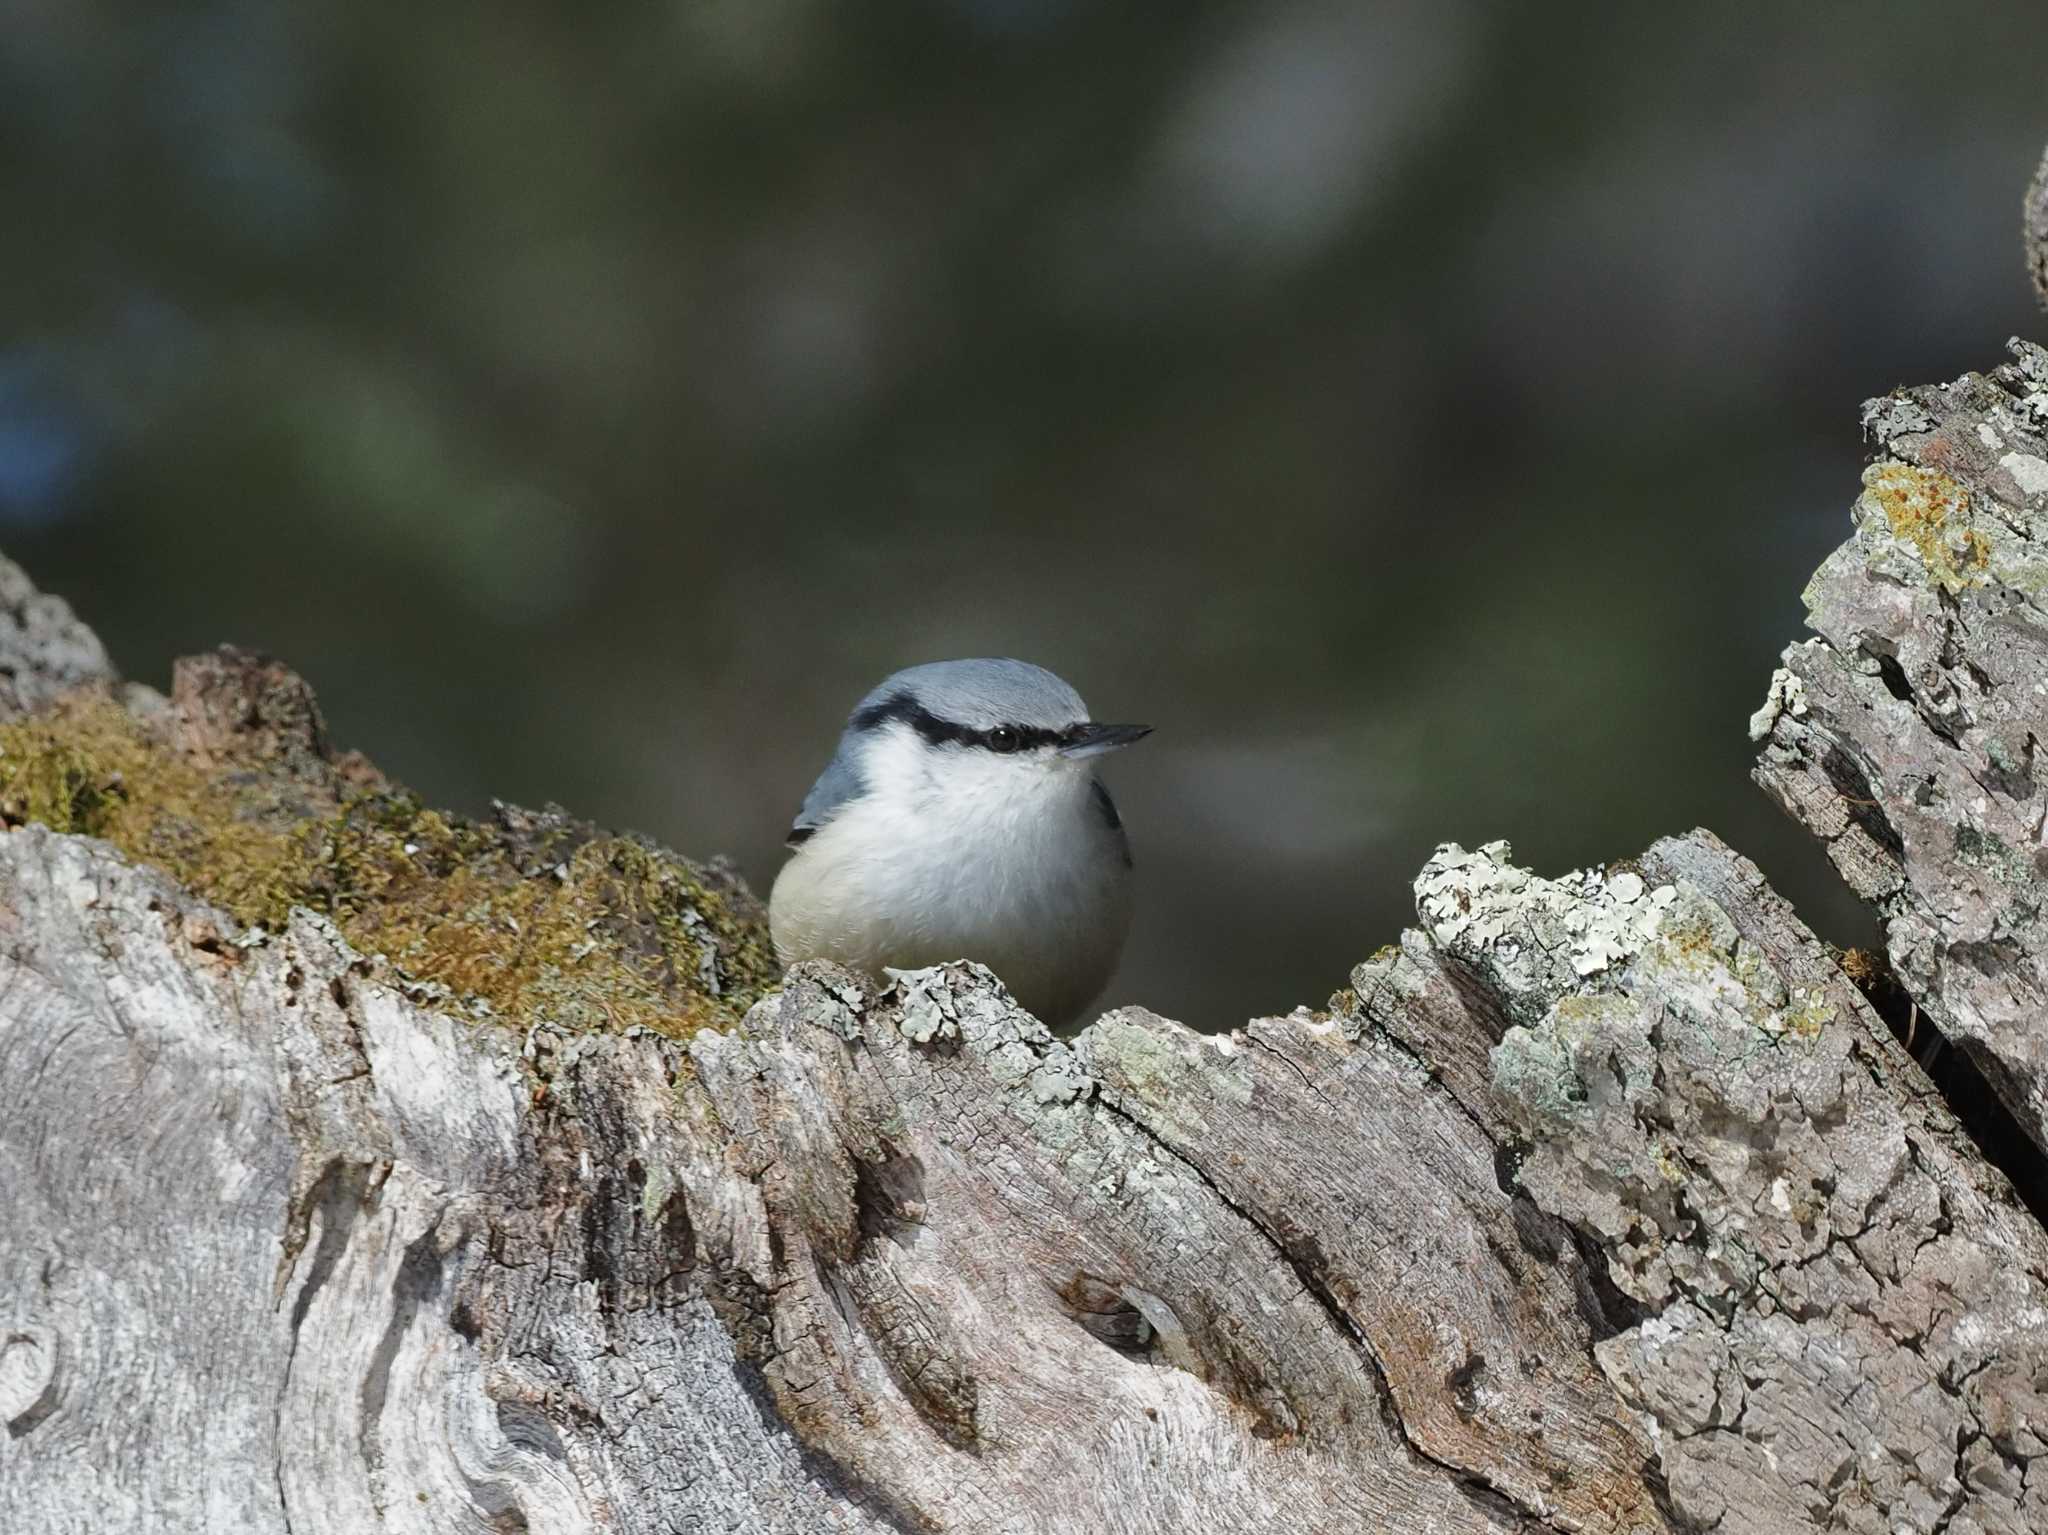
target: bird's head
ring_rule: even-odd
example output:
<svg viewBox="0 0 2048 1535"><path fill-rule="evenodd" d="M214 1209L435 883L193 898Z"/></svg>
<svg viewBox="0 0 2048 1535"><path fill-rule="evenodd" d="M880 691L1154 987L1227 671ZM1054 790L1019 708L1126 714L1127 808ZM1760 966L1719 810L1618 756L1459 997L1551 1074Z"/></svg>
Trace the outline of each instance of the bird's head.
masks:
<svg viewBox="0 0 2048 1535"><path fill-rule="evenodd" d="M859 737L905 726L924 748L943 753L998 758L1055 769L1077 764L1130 744L1149 733L1150 726L1094 722L1078 693L1054 673L1026 662L1007 659L969 659L925 664L894 673L864 699L849 721L849 733Z"/></svg>
<svg viewBox="0 0 2048 1535"><path fill-rule="evenodd" d="M892 674L862 699L850 718L836 754L791 838L801 842L807 821L823 822L840 802L872 796L901 805L925 803L935 810L948 801L1028 801L1042 795L1087 791L1093 780L1091 761L1148 735L1150 726L1095 722L1078 693L1050 670L1012 659L963 659L917 665Z"/></svg>

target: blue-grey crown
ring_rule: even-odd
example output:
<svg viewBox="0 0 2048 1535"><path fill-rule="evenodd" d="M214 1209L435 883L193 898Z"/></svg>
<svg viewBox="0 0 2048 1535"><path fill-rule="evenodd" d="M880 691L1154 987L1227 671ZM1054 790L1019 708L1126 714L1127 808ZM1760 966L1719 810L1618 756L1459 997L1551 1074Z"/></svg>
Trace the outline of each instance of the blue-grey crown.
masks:
<svg viewBox="0 0 2048 1535"><path fill-rule="evenodd" d="M1053 673L1029 663L1006 659L973 659L929 663L898 671L869 693L856 708L847 725L849 739L898 721L909 725L930 744L990 747L1004 752L1062 743L1087 721L1087 707L1076 692Z"/></svg>
<svg viewBox="0 0 2048 1535"><path fill-rule="evenodd" d="M854 709L832 759L807 796L790 832L789 843L797 845L865 789L860 764L862 738L897 721L908 725L929 743L1010 751L1061 743L1085 726L1089 713L1078 693L1053 672L1015 659L961 659L915 665L894 673L866 695Z"/></svg>
<svg viewBox="0 0 2048 1535"><path fill-rule="evenodd" d="M871 728L915 709L963 731L979 732L1005 726L1055 731L1086 721L1089 713L1080 695L1057 675L1041 667L1015 659L965 659L927 663L897 671L865 696L852 715L850 726L856 730Z"/></svg>

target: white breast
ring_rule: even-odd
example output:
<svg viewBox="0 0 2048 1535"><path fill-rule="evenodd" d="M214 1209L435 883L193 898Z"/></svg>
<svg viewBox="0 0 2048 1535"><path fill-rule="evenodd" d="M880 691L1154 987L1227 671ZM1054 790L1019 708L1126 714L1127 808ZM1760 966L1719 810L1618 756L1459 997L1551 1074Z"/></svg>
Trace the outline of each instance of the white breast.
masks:
<svg viewBox="0 0 2048 1535"><path fill-rule="evenodd" d="M783 963L825 956L870 973L972 958L993 968L1023 1005L1051 1026L1069 1024L1108 981L1130 921L1130 870L1121 833L1107 820L1087 768L1062 758L930 747L903 725L879 732L862 764L870 790L817 831L786 864L771 894L771 927Z"/></svg>

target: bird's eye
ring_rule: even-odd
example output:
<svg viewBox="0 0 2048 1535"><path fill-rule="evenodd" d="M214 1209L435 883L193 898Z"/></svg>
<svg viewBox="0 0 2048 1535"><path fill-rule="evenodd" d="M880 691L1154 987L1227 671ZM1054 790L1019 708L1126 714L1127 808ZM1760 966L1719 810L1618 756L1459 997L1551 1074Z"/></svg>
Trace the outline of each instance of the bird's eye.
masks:
<svg viewBox="0 0 2048 1535"><path fill-rule="evenodd" d="M988 732L987 743L991 750L1001 753L1012 753L1019 749L1021 742L1018 732L1007 726L999 726Z"/></svg>

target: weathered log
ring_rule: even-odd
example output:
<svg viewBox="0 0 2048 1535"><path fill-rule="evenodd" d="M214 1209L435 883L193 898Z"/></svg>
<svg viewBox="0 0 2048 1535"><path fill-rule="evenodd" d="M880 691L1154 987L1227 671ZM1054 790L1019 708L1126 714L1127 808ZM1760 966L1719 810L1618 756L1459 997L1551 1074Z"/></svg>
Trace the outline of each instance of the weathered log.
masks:
<svg viewBox="0 0 2048 1535"><path fill-rule="evenodd" d="M0 732L0 1263L0 1502L18 1529L972 1531L2040 1529L2048 1514L2027 1472L2048 1419L2048 1240L1834 961L1741 858L1700 832L1634 860L1549 882L1513 867L1503 847L1440 850L1417 882L1418 924L1329 1003L1212 1038L1131 1008L1057 1041L971 965L912 973L883 988L813 965L758 1002L756 911L730 882L558 817L434 824L365 765L332 754L303 684L260 659L227 652L183 667L171 701L88 688ZM535 917L588 932L590 950L533 937Z"/></svg>
<svg viewBox="0 0 2048 1535"><path fill-rule="evenodd" d="M1904 389L1865 407L1864 426L1878 451L1855 507L1855 536L1824 563L1804 594L1816 639L1790 647L1752 729L1764 740L1758 780L1821 839L1846 880L1884 916L1890 961L1922 1013L1969 1055L2037 1145L2048 1146L2048 777L2036 757L2048 735L2048 351L2014 341L2014 363L1937 388Z"/></svg>
<svg viewBox="0 0 2048 1535"><path fill-rule="evenodd" d="M1067 1531L2024 1531L2048 1528L2048 1493L2029 1476L2048 1436L2048 1234L1838 963L1741 857L1702 831L1555 881L1516 868L1503 845L1440 848L1415 883L1418 922L1328 1003L1210 1037L1133 1008L1059 1041L971 964L869 981L821 964L775 975L757 905L733 875L549 811L439 816L328 741L310 688L278 664L230 650L180 663L169 698L118 681L92 634L0 561L0 1511L28 1530ZM2029 1136L2048 1147L2043 894L2048 792L2034 770L2047 691L2048 352L2015 343L2017 364L1866 408L1878 450L1848 543L1807 592L1817 640L1790 649L1756 721L1761 777L1880 911L1904 1005L1965 1047ZM2029 265L2048 290L2048 179L2027 208Z"/></svg>

